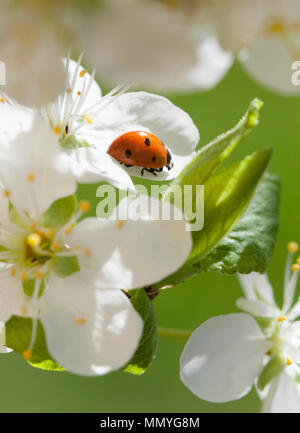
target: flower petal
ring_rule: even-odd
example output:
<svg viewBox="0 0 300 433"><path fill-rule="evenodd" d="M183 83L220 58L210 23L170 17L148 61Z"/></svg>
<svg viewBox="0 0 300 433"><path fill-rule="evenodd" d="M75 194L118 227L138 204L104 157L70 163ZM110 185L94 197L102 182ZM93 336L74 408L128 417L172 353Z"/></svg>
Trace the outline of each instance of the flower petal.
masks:
<svg viewBox="0 0 300 433"><path fill-rule="evenodd" d="M280 376L273 381L270 387L269 391L263 404L262 412L267 413L300 413L300 384L297 382L296 377L294 377L287 372L287 367Z"/></svg>
<svg viewBox="0 0 300 433"><path fill-rule="evenodd" d="M36 117L32 121L32 127L30 131L19 135L10 145L9 148L0 148L0 155L2 163L0 169L0 178L5 188L10 191L10 198L14 205L22 210L26 210L32 218L36 219L56 200L62 197L70 195L74 193L76 189L76 183L73 175L68 167L69 159L60 148L58 143L54 135L44 121Z"/></svg>
<svg viewBox="0 0 300 433"><path fill-rule="evenodd" d="M40 302L41 320L45 330L47 343L50 352L57 361L71 372L82 375L102 375L122 367L131 359L138 345L143 329L143 321L132 305L127 297L122 291L100 290L95 275L90 272L79 272L63 279L55 277L51 279L48 290L42 298Z"/></svg>
<svg viewBox="0 0 300 433"><path fill-rule="evenodd" d="M272 287L266 274L261 274L254 272L246 275L238 274L239 281L244 292L245 297L249 299L257 299L257 292L261 298L272 304L275 304Z"/></svg>
<svg viewBox="0 0 300 433"><path fill-rule="evenodd" d="M264 355L271 345L264 337L258 325L251 316L244 314L232 314L211 318L194 331L183 351L180 362L181 368L181 380L194 394L203 399L214 402L224 402L240 398L249 392L257 376L262 368Z"/></svg>
<svg viewBox="0 0 300 433"><path fill-rule="evenodd" d="M119 220L98 220L94 218L87 218L80 222L66 239L68 245L90 251L90 256L80 258L81 268L89 267L100 272L103 287L123 289L137 288L149 285L160 280L176 271L182 265L189 255L192 245L191 234L186 229L186 224L181 215L181 220L164 220L151 218L150 211L154 211L161 206L167 211L174 208L167 203L153 199L149 199L149 211L142 210L139 220L133 220L130 214L128 219L123 221L121 213ZM145 207L149 197L145 200L131 200L124 199L121 203L123 208L138 206Z"/></svg>
<svg viewBox="0 0 300 433"><path fill-rule="evenodd" d="M21 280L15 276L8 275L7 277L1 276L0 295L0 321L5 323L7 321L14 315L25 316L31 315L30 298L23 291Z"/></svg>
<svg viewBox="0 0 300 433"><path fill-rule="evenodd" d="M239 298L236 302L237 307L254 316L259 317L272 318L276 317L277 313L279 313L276 308L274 308L270 305L258 300Z"/></svg>
<svg viewBox="0 0 300 433"><path fill-rule="evenodd" d="M70 159L70 164L73 173L77 181L83 183L105 182L109 182L119 189L124 190L135 191L135 188L129 174L125 171L121 165L101 149L81 148L68 152Z"/></svg>
<svg viewBox="0 0 300 433"><path fill-rule="evenodd" d="M10 142L16 138L20 133L24 132L28 132L32 127L32 110L10 103L8 98L5 94L2 98L5 101L0 103L0 146L8 146Z"/></svg>
<svg viewBox="0 0 300 433"><path fill-rule="evenodd" d="M78 134L79 139L86 141L97 148L101 148L107 150L110 144L122 134L132 131L143 131L150 132L156 136L167 146L170 151L174 161L174 170L171 169L167 177L164 172L158 173L156 177L150 176L152 180L158 180L175 177L178 171L176 156L187 159L181 161L180 168L182 168L182 162L186 163L194 156L193 153L199 141L199 132L189 115L165 98L160 96L144 92L130 92L117 97L102 111L95 115L93 121L94 125L86 125L79 129ZM141 176L140 169L133 172L134 168L127 168L129 175Z"/></svg>

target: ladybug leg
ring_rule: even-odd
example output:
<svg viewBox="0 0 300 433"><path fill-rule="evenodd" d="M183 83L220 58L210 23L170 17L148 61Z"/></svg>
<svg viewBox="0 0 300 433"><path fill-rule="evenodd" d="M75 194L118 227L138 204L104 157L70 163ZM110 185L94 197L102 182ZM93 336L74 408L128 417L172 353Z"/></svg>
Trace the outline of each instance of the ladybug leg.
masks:
<svg viewBox="0 0 300 433"><path fill-rule="evenodd" d="M133 166L131 165L125 164L124 163L125 167L129 168Z"/></svg>
<svg viewBox="0 0 300 433"><path fill-rule="evenodd" d="M145 175L144 174L144 171L145 169L144 167L141 171L141 176Z"/></svg>

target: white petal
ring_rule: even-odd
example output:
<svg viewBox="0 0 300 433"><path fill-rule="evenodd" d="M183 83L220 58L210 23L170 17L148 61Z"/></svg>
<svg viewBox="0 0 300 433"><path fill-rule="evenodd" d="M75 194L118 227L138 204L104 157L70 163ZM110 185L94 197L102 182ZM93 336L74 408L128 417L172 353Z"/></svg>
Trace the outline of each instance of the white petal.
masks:
<svg viewBox="0 0 300 433"><path fill-rule="evenodd" d="M12 352L13 350L5 346L0 345L0 352L1 354L8 353Z"/></svg>
<svg viewBox="0 0 300 433"><path fill-rule="evenodd" d="M261 298L272 304L275 304L272 287L266 274L261 274L254 272L246 275L239 274L238 277L246 298L251 299L257 299L257 292Z"/></svg>
<svg viewBox="0 0 300 433"><path fill-rule="evenodd" d="M69 159L61 149L54 135L46 124L41 120L36 117L33 122L32 129L28 132L20 134L8 148L0 148L0 156L2 163L0 170L0 178L5 188L11 192L10 198L16 207L27 211L32 218L36 219L56 200L60 198L74 193L76 189L76 183L73 175L68 167Z"/></svg>
<svg viewBox="0 0 300 433"><path fill-rule="evenodd" d="M0 30L1 52L1 59L6 65L6 84L5 91L12 97L24 104L38 106L53 101L64 88L64 75L63 68L60 61L60 53L56 45L54 33L48 30L46 25L39 20L35 19L35 15L25 14L13 8L10 12L6 11L1 22Z"/></svg>
<svg viewBox="0 0 300 433"><path fill-rule="evenodd" d="M86 95L82 104L80 110L78 114L87 112L85 111L100 101L102 94L101 90L98 84L86 70L81 66L77 69L77 62L71 59L67 60L65 57L64 59L62 59L64 67L69 67L66 71L68 76L68 85L71 85L73 82L74 76L77 70L77 77L74 82L74 86L72 88L73 96L76 97L77 93L84 94ZM89 86L88 94L85 92ZM82 74L85 70L84 75Z"/></svg>
<svg viewBox="0 0 300 433"><path fill-rule="evenodd" d="M0 144L1 146L5 145L8 146L10 142L16 138L20 133L25 132L30 130L32 126L32 110L17 105L13 105L7 101L7 96L4 97L6 101L4 103L0 103Z"/></svg>
<svg viewBox="0 0 300 433"><path fill-rule="evenodd" d="M189 115L165 98L160 96L144 92L132 92L121 95L108 105L105 109L94 116L93 121L94 125L87 125L81 128L78 132L78 138L86 141L98 148L101 148L106 151L111 143L122 134L132 131L143 131L150 132L159 138L169 149L174 160L174 170L170 170L167 178L163 172L158 174L153 180L158 180L175 177L178 171L176 156L188 158L185 163L189 161L199 141L199 132ZM133 173L132 168L128 168L128 174L140 176L140 169Z"/></svg>
<svg viewBox="0 0 300 433"><path fill-rule="evenodd" d="M249 313L254 316L259 317L272 318L276 317L277 311L276 309L269 305L261 301L257 300L241 298L240 298L236 301L236 305L241 309Z"/></svg>
<svg viewBox="0 0 300 433"><path fill-rule="evenodd" d="M70 164L74 175L77 181L83 183L105 182L109 182L119 189L134 191L135 189L132 181L128 173L124 170L122 166L101 149L83 148L69 151L68 153L70 157Z"/></svg>
<svg viewBox="0 0 300 433"><path fill-rule="evenodd" d="M232 65L234 57L231 52L225 51L221 48L217 39L214 35L209 35L198 42L197 53L198 62L196 66L189 71L184 82L184 87L192 89L203 89L208 90L215 86L224 76Z"/></svg>
<svg viewBox="0 0 300 433"><path fill-rule="evenodd" d="M245 69L250 75L255 80L262 85L272 90L284 95L300 95L300 86L294 86L291 79L292 75L291 66L294 60L292 53L289 52L283 39L276 35L275 36L262 38L257 41L249 50L249 52L240 57L241 62ZM300 52L300 35L288 35L292 39L296 51Z"/></svg>
<svg viewBox="0 0 300 433"><path fill-rule="evenodd" d="M154 199L149 199L149 212L141 212L141 219L136 221L130 220L123 221L121 228L118 221L105 221L92 218L85 219L78 224L66 241L71 246L77 246L90 249L91 257L84 257L80 258L81 267L90 267L100 272L103 287L124 289L137 288L149 285L162 279L176 271L186 260L191 250L192 245L191 234L187 231L184 219L174 220L151 219L150 210L158 209L161 203L165 210L169 210L169 204L160 202ZM143 206L147 206L145 201L135 201ZM121 206L127 208L125 198ZM130 206L136 202L130 202ZM173 205L170 210L173 211Z"/></svg>
<svg viewBox="0 0 300 433"><path fill-rule="evenodd" d="M251 316L244 314L232 314L225 316L220 316L211 318L194 331L186 345L181 357L181 380L194 394L203 399L214 402L224 402L240 398L250 391L256 377L262 368L265 352L270 348L270 344L264 337L258 325Z"/></svg>
<svg viewBox="0 0 300 433"><path fill-rule="evenodd" d="M280 375L280 376L273 381L270 388L268 393L264 402L262 411L265 413L300 413L300 385L297 381L295 377L287 373L288 366Z"/></svg>
<svg viewBox="0 0 300 433"><path fill-rule="evenodd" d="M88 22L84 25L78 26L76 33L79 39L79 43L86 52L92 63L96 67L99 74L106 82L116 85L126 82L136 82L144 87L158 90L162 89L166 90L175 89L187 73L197 63L195 43L191 39L185 22L181 15L158 3L134 1L126 2L122 0L117 2L109 1L105 8L93 17L88 16Z"/></svg>
<svg viewBox="0 0 300 433"><path fill-rule="evenodd" d="M300 303L299 298L293 307L290 311L289 313L288 311L287 318L291 321L293 321L297 319L300 315Z"/></svg>
<svg viewBox="0 0 300 433"><path fill-rule="evenodd" d="M30 298L23 291L21 280L15 276L14 277L9 275L10 276L4 277L2 275L0 282L0 321L4 323L9 320L11 316L16 315L24 315L25 310L26 312L25 316L30 315Z"/></svg>
<svg viewBox="0 0 300 433"><path fill-rule="evenodd" d="M51 279L48 290L42 298L40 303L41 315L41 320L45 330L47 343L50 352L57 361L71 372L82 375L101 375L123 367L132 357L138 345L143 329L143 321L135 310L127 297L122 291L98 290L97 281L90 272L79 272L63 279L55 277Z"/></svg>

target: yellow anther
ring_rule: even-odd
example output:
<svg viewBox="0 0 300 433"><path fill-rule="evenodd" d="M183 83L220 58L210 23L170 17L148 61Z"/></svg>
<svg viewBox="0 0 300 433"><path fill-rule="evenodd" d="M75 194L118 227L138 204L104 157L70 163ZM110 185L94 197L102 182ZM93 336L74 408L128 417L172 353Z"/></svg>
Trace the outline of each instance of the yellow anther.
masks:
<svg viewBox="0 0 300 433"><path fill-rule="evenodd" d="M24 305L22 305L21 308L21 313L22 315L26 315L27 313L27 307Z"/></svg>
<svg viewBox="0 0 300 433"><path fill-rule="evenodd" d="M60 249L60 244L57 242L52 242L51 247L51 249L55 251L59 251Z"/></svg>
<svg viewBox="0 0 300 433"><path fill-rule="evenodd" d="M288 356L286 358L286 363L287 365L291 365L293 363L292 359Z"/></svg>
<svg viewBox="0 0 300 433"><path fill-rule="evenodd" d="M53 130L56 135L59 135L61 132L61 127L60 126L57 126L53 127Z"/></svg>
<svg viewBox="0 0 300 433"><path fill-rule="evenodd" d="M286 316L280 316L277 318L277 322L279 322L279 323L284 321L287 320Z"/></svg>
<svg viewBox="0 0 300 433"><path fill-rule="evenodd" d="M70 226L68 227L64 230L64 234L68 235L72 233L73 229L73 228L74 227Z"/></svg>
<svg viewBox="0 0 300 433"><path fill-rule="evenodd" d="M272 34L280 34L284 33L285 27L283 21L282 21L278 19L278 20L272 22L268 27L268 32Z"/></svg>
<svg viewBox="0 0 300 433"><path fill-rule="evenodd" d="M41 279L43 279L45 276L45 274L38 270L35 270L34 273L36 278Z"/></svg>
<svg viewBox="0 0 300 433"><path fill-rule="evenodd" d="M42 240L41 236L37 233L32 233L28 235L26 239L26 244L31 247L34 248L40 245L42 241Z"/></svg>
<svg viewBox="0 0 300 433"><path fill-rule="evenodd" d="M121 229L125 224L125 221L121 220L120 219L117 223L117 228Z"/></svg>
<svg viewBox="0 0 300 433"><path fill-rule="evenodd" d="M28 280L28 276L27 272L23 270L21 273L21 278L23 282Z"/></svg>
<svg viewBox="0 0 300 433"><path fill-rule="evenodd" d="M7 189L6 188L3 192L5 197L10 197L11 194L9 190Z"/></svg>
<svg viewBox="0 0 300 433"><path fill-rule="evenodd" d="M86 114L85 116L84 114L84 120L87 122L85 123L91 124L92 123L92 119L90 115Z"/></svg>
<svg viewBox="0 0 300 433"><path fill-rule="evenodd" d="M29 173L31 174L28 174L27 179L30 183L31 182L35 180L35 175L33 173Z"/></svg>
<svg viewBox="0 0 300 433"><path fill-rule="evenodd" d="M0 100L1 103L5 103L6 101L7 100L3 97L1 97Z"/></svg>
<svg viewBox="0 0 300 433"><path fill-rule="evenodd" d="M81 94L80 90L79 92L78 90L77 95L80 96Z"/></svg>
<svg viewBox="0 0 300 433"><path fill-rule="evenodd" d="M75 318L75 323L78 325L84 325L86 323L86 319L83 317L77 317L79 318Z"/></svg>
<svg viewBox="0 0 300 433"><path fill-rule="evenodd" d="M85 212L89 212L91 208L91 204L87 201L81 201L78 203L78 207L80 211Z"/></svg>
<svg viewBox="0 0 300 433"><path fill-rule="evenodd" d="M299 263L300 265L300 257L298 257L296 261L298 265Z"/></svg>
<svg viewBox="0 0 300 433"><path fill-rule="evenodd" d="M37 226L37 222L32 222L32 223L29 227L30 230L35 230Z"/></svg>
<svg viewBox="0 0 300 433"><path fill-rule="evenodd" d="M12 268L10 272L10 274L12 277L16 275L16 269L14 268Z"/></svg>
<svg viewBox="0 0 300 433"><path fill-rule="evenodd" d="M299 247L299 246L297 242L289 242L287 247L289 252L294 253L296 253L298 251Z"/></svg>
<svg viewBox="0 0 300 433"><path fill-rule="evenodd" d="M298 264L293 264L291 270L292 268L292 272L296 272L299 271L300 267L300 265Z"/></svg>
<svg viewBox="0 0 300 433"><path fill-rule="evenodd" d="M51 238L49 239L53 238L54 234L55 236L55 230L53 228L49 228L48 231L47 229L45 234L48 239Z"/></svg>
<svg viewBox="0 0 300 433"><path fill-rule="evenodd" d="M27 349L23 351L22 355L24 359L24 360L29 361L30 361L30 360L32 357L32 351L31 349Z"/></svg>
<svg viewBox="0 0 300 433"><path fill-rule="evenodd" d="M84 251L83 252L85 256L90 257L91 256L91 252L90 249L86 248L82 250Z"/></svg>
<svg viewBox="0 0 300 433"><path fill-rule="evenodd" d="M86 70L81 70L80 74L79 75L81 78L84 77L87 72Z"/></svg>
<svg viewBox="0 0 300 433"><path fill-rule="evenodd" d="M266 355L271 356L272 356L273 353L271 349L269 349L266 353Z"/></svg>
<svg viewBox="0 0 300 433"><path fill-rule="evenodd" d="M72 90L71 88L67 88L66 92L69 94L71 94Z"/></svg>

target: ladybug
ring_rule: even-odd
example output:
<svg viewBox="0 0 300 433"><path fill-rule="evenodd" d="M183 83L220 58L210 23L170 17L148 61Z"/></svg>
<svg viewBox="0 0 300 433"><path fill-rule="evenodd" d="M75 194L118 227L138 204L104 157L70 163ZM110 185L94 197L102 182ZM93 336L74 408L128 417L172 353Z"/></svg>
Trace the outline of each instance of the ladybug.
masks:
<svg viewBox="0 0 300 433"><path fill-rule="evenodd" d="M161 172L165 166L169 171L173 166L172 156L170 152L163 143L153 134L143 131L134 131L123 134L112 142L107 151L107 153L119 162L127 167L137 166L138 167L143 167L140 174L143 176L145 170L156 176L156 172Z"/></svg>

